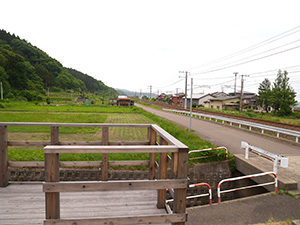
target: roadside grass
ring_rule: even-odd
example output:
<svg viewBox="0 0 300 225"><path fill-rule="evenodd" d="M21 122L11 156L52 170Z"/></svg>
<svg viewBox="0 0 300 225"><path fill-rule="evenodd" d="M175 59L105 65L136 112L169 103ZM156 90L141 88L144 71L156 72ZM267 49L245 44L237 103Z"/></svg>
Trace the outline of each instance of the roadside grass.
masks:
<svg viewBox="0 0 300 225"><path fill-rule="evenodd" d="M256 224L254 225L292 225L292 219L289 219L285 221L277 221L273 218L269 219L266 223L262 223Z"/></svg>
<svg viewBox="0 0 300 225"><path fill-rule="evenodd" d="M274 114L270 113L264 113L258 112L250 109L246 110L246 108L241 114L241 116L252 118L254 118L271 121L280 122L290 124L300 125L300 112L295 112L291 115L290 116L280 117ZM212 112L216 112L233 115L239 115L239 111L235 110L220 110L208 108L200 107L198 107L198 109ZM157 106L156 107L155 102L151 102L152 104L142 101L137 101L138 103L158 109L162 108Z"/></svg>

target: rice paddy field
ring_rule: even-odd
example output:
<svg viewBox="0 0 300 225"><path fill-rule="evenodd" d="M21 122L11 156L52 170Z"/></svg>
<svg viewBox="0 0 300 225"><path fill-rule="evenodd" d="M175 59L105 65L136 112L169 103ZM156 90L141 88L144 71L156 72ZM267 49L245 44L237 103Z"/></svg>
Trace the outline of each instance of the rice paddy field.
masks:
<svg viewBox="0 0 300 225"><path fill-rule="evenodd" d="M42 122L65 123L110 123L133 124L157 124L189 147L191 150L209 148L214 146L191 132L170 122L144 111L137 107L124 107L95 105L91 106L83 105L53 105L37 104L26 102L11 102L7 103L1 103L0 114L0 122ZM8 141L49 141L50 137L50 127L8 126ZM60 141L101 141L102 135L102 129L91 127L59 127L59 137ZM44 161L44 156L42 147L29 147L9 146L8 156L10 161ZM109 141L147 141L147 128L109 128ZM60 161L101 161L101 154L60 154ZM109 160L148 160L149 154L109 154ZM203 152L202 154L215 154L219 156L217 157L199 160L201 161L224 160L224 152L221 150L217 152Z"/></svg>

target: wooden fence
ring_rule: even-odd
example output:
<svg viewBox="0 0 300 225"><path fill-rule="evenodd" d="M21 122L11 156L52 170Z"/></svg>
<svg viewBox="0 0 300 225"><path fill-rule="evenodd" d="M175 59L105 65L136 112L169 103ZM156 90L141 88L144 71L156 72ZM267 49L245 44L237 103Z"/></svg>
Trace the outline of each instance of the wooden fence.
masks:
<svg viewBox="0 0 300 225"><path fill-rule="evenodd" d="M46 197L46 217L45 224L69 224L75 220L60 220L60 205L59 192L97 191L120 190L158 190L157 208L166 208L166 189L175 190L172 194L174 201L173 210L167 208L168 214L148 216L141 216L139 219L145 223L150 223L154 221L158 223L172 223L178 225L185 224L186 218L186 192L188 184L187 180L188 158L188 147L182 143L158 126L151 124L77 124L55 123L0 123L0 187L4 187L8 185L8 166L45 166L45 182L42 187ZM101 171L102 181L80 182L59 182L59 166L77 166L101 166ZM49 141L8 141L7 126L47 126L51 128L51 137ZM149 165L149 180L121 181L108 181L108 167L114 165ZM59 127L98 127L102 129L102 140L98 142L78 142L74 141L66 142L59 141ZM8 146L44 146L45 162L8 162ZM147 136L149 141L143 142L109 142L109 127L139 127L148 129ZM59 153L102 153L102 162L59 162ZM149 161L132 161L114 162L108 161L108 154L113 153L149 153ZM123 218L105 218L83 219L74 223L79 222L83 224L91 224L104 223L108 221L115 221L121 224L128 224L138 219L137 217L127 217ZM172 172L172 179L167 179L167 172L168 162ZM156 162L156 155L159 154L159 163ZM155 177L157 173L159 177ZM156 174L156 167L158 170Z"/></svg>

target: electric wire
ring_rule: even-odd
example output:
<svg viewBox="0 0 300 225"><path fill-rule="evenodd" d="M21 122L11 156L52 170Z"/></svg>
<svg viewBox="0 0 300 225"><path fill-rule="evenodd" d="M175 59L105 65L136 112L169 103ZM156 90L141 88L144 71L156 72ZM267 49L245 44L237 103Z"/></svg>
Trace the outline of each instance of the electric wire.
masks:
<svg viewBox="0 0 300 225"><path fill-rule="evenodd" d="M206 71L194 73L192 74L193 76L197 75L208 74L206 73L216 72L222 70L231 68L237 66L249 63L260 60L266 58L276 55L280 54L296 49L300 47L300 45L287 49L274 53L264 56L254 59L240 63L229 66L226 66L221 68L213 69Z"/></svg>
<svg viewBox="0 0 300 225"><path fill-rule="evenodd" d="M226 56L216 60L210 62L200 66L195 67L190 69L191 70L209 65L229 59L242 54L253 50L266 45L275 41L279 40L295 33L299 32L300 31L299 27L300 29L300 26L298 26L294 28L284 32L280 34L266 40L254 45L244 49L232 54ZM292 31L294 30L297 30L282 37L279 36L281 36ZM299 30L298 30L295 29L299 29ZM281 38L276 38L279 37ZM271 40L274 39L276 40Z"/></svg>
<svg viewBox="0 0 300 225"><path fill-rule="evenodd" d="M221 67L222 67L232 64L242 61L246 60L253 57L264 54L268 52L274 51L275 50L286 46L289 45L293 44L300 41L300 39L297 40L283 45L267 50L253 55L237 60L223 65L221 65L216 68Z"/></svg>

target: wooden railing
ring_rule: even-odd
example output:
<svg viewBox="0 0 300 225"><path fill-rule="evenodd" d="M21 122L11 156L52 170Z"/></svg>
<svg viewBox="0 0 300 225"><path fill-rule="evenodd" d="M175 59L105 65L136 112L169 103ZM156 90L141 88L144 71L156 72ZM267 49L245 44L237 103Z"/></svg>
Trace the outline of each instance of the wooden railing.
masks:
<svg viewBox="0 0 300 225"><path fill-rule="evenodd" d="M45 181L43 188L46 198L46 217L45 224L53 224L59 222L59 224L70 224L70 220L60 220L60 215L59 192L95 191L122 190L158 190L157 208L166 208L166 189L174 189L174 203L172 212L168 207L168 214L139 217L145 224L155 221L159 223L172 223L177 225L181 225L185 224L186 218L186 194L187 186L188 152L189 148L169 134L157 125L149 124L75 124L53 123L0 123L0 186L4 187L8 185L8 166L45 166ZM59 182L59 166L75 166L77 165L82 166L101 166L101 171L102 181L82 182ZM49 142L42 141L38 142L34 141L8 141L7 126L47 126L51 127L51 137ZM119 181L108 181L108 167L112 165L149 165L149 180ZM61 142L59 139L59 127L97 127L102 128L102 140L98 142ZM9 162L7 154L8 150L8 146L44 146L45 162ZM148 129L147 136L149 141L143 142L110 142L109 137L109 127L142 127ZM102 162L59 162L59 153L102 153ZM108 161L108 154L113 153L149 153L149 161L134 161L112 162ZM117 221L121 224L127 224L132 222L138 217L127 217L121 218L103 218L93 219L94 223L112 221ZM167 174L168 162L170 166L172 174L172 179L168 179ZM156 173L156 155L159 154L159 167ZM84 221L80 219L83 224L88 224L89 218Z"/></svg>

